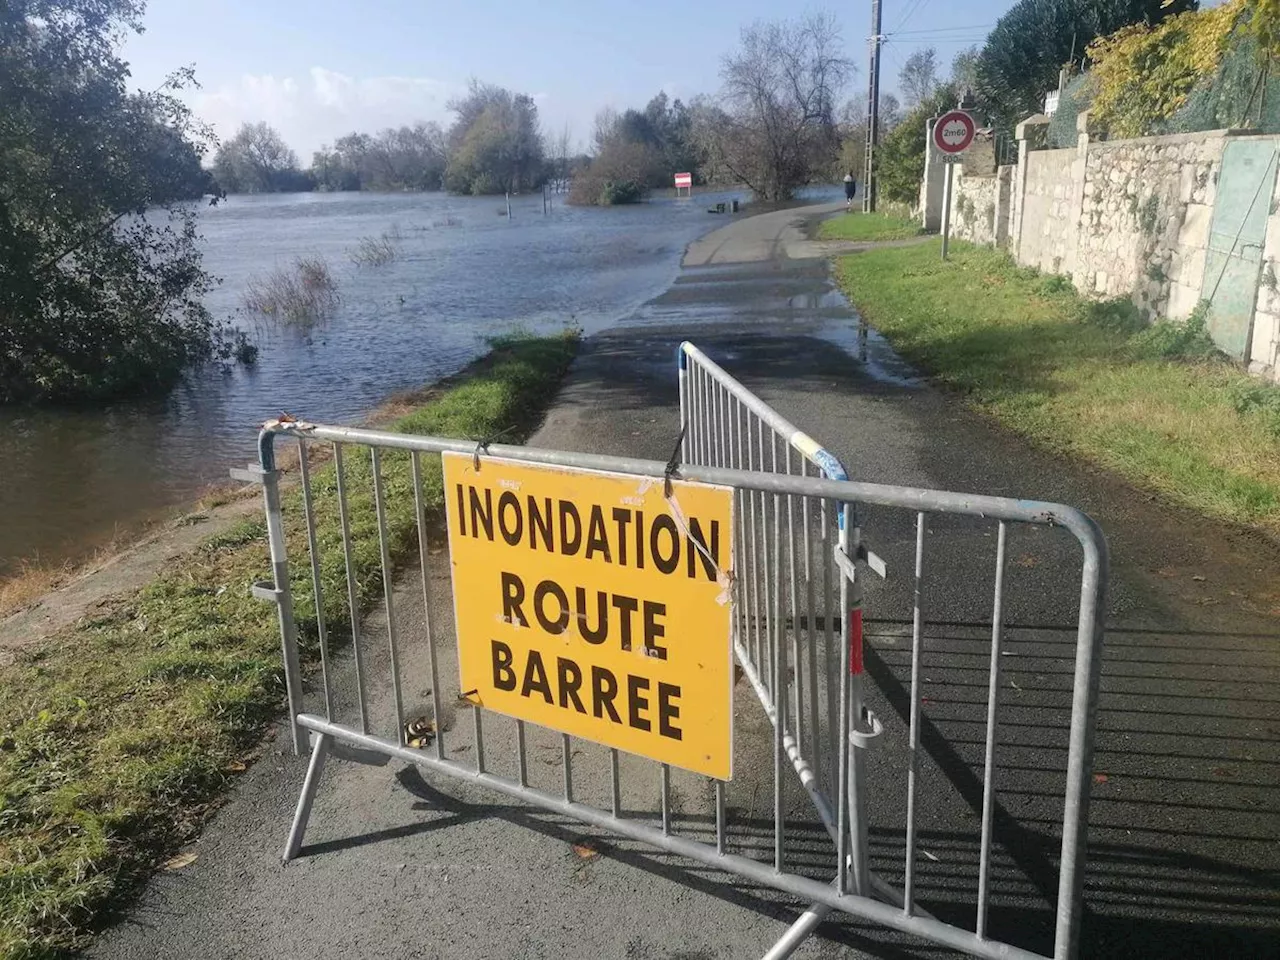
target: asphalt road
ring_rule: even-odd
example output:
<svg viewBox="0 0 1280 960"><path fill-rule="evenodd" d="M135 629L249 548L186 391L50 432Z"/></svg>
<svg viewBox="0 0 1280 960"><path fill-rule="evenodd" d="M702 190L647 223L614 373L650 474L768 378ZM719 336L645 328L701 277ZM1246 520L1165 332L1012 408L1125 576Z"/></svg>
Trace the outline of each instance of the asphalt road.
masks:
<svg viewBox="0 0 1280 960"><path fill-rule="evenodd" d="M851 355L856 317L828 279L825 261L805 258L806 224L824 208L741 219L692 246L678 282L619 328L588 340L533 446L668 459L678 434L674 348L687 337L840 457L856 479L1059 501L1081 507L1101 521L1112 547L1111 619L1104 662L1081 957L1274 956L1280 939L1280 646L1275 545L1164 506L1105 475L1031 449L917 378L875 337L865 365ZM138 907L102 935L91 957L525 957L726 958L760 956L804 905L753 884L595 832L461 783L404 769L332 762L319 791L303 856L283 870L279 856L304 768L278 740L250 770L205 832L191 865L155 876ZM1010 534L1006 632L991 934L1045 952L1050 945L1080 550L1062 530L1015 530ZM926 625L918 899L941 919L971 925L979 825L994 524L941 518L928 522L923 601ZM870 762L872 863L887 881L901 884L914 514L868 509L861 517L869 545L889 562L889 579L867 596L870 703L886 727ZM735 779L728 793L733 847L766 858L771 850L772 757L767 722L745 683L736 698ZM843 918L827 924L796 955L805 957L948 956L949 952ZM421 583L411 571L395 592L410 712L429 710ZM833 859L799 789L786 793L791 868L828 878ZM446 705L458 690L449 645L448 583L438 562L428 580ZM712 799L703 780L676 774L675 830L705 836ZM624 806L637 817L657 816L657 771L644 761L623 766ZM605 803L609 772L599 749L585 743L573 753L575 795ZM555 792L562 778L558 736L530 736L532 782ZM466 763L474 754L471 710L449 706L441 715L447 755ZM512 767L510 723L496 719L486 726L486 765ZM389 716L387 671L374 659L373 719ZM367 626L372 651L385 628L376 615ZM340 706L350 711L351 679L344 675Z"/></svg>

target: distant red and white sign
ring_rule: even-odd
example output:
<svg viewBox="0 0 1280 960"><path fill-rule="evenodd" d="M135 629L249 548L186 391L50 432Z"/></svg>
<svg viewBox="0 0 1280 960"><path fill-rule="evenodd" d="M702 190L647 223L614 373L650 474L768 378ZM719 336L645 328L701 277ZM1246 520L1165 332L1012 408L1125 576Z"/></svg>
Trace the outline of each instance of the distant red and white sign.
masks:
<svg viewBox="0 0 1280 960"><path fill-rule="evenodd" d="M691 188L692 182L692 177L691 173L686 172L684 173L676 173L674 177L674 181L676 189L683 188Z"/></svg>
<svg viewBox="0 0 1280 960"><path fill-rule="evenodd" d="M968 149L975 137L976 125L971 115L961 110L953 110L940 117L936 122L933 129L934 144L941 153L952 155L961 153Z"/></svg>

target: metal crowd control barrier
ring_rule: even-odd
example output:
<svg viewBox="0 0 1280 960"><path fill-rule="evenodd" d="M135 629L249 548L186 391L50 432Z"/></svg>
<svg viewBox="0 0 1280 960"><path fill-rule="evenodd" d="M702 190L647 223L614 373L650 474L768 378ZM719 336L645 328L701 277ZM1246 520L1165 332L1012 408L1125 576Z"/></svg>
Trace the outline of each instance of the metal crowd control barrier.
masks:
<svg viewBox="0 0 1280 960"><path fill-rule="evenodd" d="M278 606L294 749L312 753L283 859L298 855L327 755L385 763L388 757L481 786L621 836L725 871L813 904L766 956L787 957L830 911L839 911L981 957L1031 960L1042 955L988 937L986 927L992 822L1006 533L1008 523L1061 526L1073 533L1084 547L1053 957L1062 960L1076 956L1107 569L1106 542L1089 516L1061 505L849 481L839 463L688 343L679 350L682 445L671 464L297 422L269 422L259 437L260 466L234 475L263 484L274 580L253 590ZM464 453L480 465L490 458L619 474L661 482L670 477L730 487L738 500L735 516L732 639L737 661L773 724L774 777L772 858L753 858L751 844L736 842L722 781L714 781L714 837L678 831L672 813L669 767L653 762L661 793L661 825L623 812L620 750L608 749L612 798L608 809L575 798L571 737L560 736L563 788L558 794L530 785L525 722L515 721L516 776L504 775L487 766L483 710L473 706L474 764L446 757L441 683L439 631L432 631L431 570L450 559L433 550L423 495L423 454ZM976 924L972 931L934 918L915 903L917 757L920 752L920 660L922 621L918 600L925 517L932 512L986 518L998 527ZM899 893L868 868L863 755L880 728L862 702L860 579L869 568L883 575L883 566L860 543L854 505L904 509L916 515L917 602L912 637L910 756L904 889ZM410 746L402 689L402 660L413 651L397 628L384 458L391 450L408 452L425 620L421 642L426 648L435 720L433 749ZM374 655L365 639L353 561L350 454L358 449L368 458L384 588L386 659L395 728L374 733L370 691ZM323 616L321 566L308 447L332 449L350 610L354 703L339 703L337 672ZM324 716L307 711L274 444L284 435L298 443ZM782 797L786 763L790 763L836 848L835 877L829 884L797 871L788 855L788 825Z"/></svg>

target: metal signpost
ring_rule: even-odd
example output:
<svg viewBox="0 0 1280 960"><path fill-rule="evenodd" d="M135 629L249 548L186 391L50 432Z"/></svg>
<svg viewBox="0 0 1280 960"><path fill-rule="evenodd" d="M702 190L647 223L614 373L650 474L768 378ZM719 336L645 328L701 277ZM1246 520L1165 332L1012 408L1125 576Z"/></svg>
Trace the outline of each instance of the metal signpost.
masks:
<svg viewBox="0 0 1280 960"><path fill-rule="evenodd" d="M943 162L946 166L941 230L942 238L942 258L947 260L949 243L950 216L954 170L954 164L962 161L963 154L972 146L976 132L976 125L972 116L964 110L955 109L939 117L933 128L933 145L942 155Z"/></svg>
<svg viewBox="0 0 1280 960"><path fill-rule="evenodd" d="M691 197L692 175L688 172L676 173L674 177L674 181L677 197L679 197L681 188L686 191L686 195Z"/></svg>

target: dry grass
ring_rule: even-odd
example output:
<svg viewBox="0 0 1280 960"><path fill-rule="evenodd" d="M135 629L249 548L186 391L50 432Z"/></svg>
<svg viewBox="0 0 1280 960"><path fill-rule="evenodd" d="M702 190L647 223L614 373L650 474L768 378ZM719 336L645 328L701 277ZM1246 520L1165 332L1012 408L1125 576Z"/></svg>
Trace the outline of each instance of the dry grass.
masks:
<svg viewBox="0 0 1280 960"><path fill-rule="evenodd" d="M0 619L24 609L68 580L73 569L71 565L48 566L37 563L23 563L17 571L0 580Z"/></svg>
<svg viewBox="0 0 1280 960"><path fill-rule="evenodd" d="M324 257L297 257L290 266L277 268L265 277L256 277L250 280L242 297L242 304L246 310L277 322L293 325L308 325L327 318L340 303L337 281Z"/></svg>

